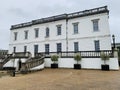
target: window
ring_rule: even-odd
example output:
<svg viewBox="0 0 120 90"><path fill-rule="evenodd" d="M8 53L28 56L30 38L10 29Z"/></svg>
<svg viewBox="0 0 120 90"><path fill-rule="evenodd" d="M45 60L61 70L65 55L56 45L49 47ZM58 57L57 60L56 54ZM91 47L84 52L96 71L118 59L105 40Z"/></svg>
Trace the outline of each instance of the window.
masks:
<svg viewBox="0 0 120 90"><path fill-rule="evenodd" d="M79 51L79 46L78 42L74 42L74 51L77 52Z"/></svg>
<svg viewBox="0 0 120 90"><path fill-rule="evenodd" d="M46 28L46 37L49 37L49 28Z"/></svg>
<svg viewBox="0 0 120 90"><path fill-rule="evenodd" d="M35 38L38 38L39 36L39 28L35 28Z"/></svg>
<svg viewBox="0 0 120 90"><path fill-rule="evenodd" d="M23 32L25 33L25 39L28 39L28 31Z"/></svg>
<svg viewBox="0 0 120 90"><path fill-rule="evenodd" d="M95 49L95 51L99 51L100 49L100 47L99 40L95 40L97 41L94 41Z"/></svg>
<svg viewBox="0 0 120 90"><path fill-rule="evenodd" d="M38 45L34 45L34 53L38 53Z"/></svg>
<svg viewBox="0 0 120 90"><path fill-rule="evenodd" d="M45 53L48 54L49 54L49 44L45 44Z"/></svg>
<svg viewBox="0 0 120 90"><path fill-rule="evenodd" d="M94 19L96 20L92 20L93 24L93 31L99 31L99 19Z"/></svg>
<svg viewBox="0 0 120 90"><path fill-rule="evenodd" d="M16 47L13 47L13 52L16 52Z"/></svg>
<svg viewBox="0 0 120 90"><path fill-rule="evenodd" d="M16 32L14 32L14 40L17 40L17 37L18 33Z"/></svg>
<svg viewBox="0 0 120 90"><path fill-rule="evenodd" d="M27 52L27 46L24 46L24 52Z"/></svg>
<svg viewBox="0 0 120 90"><path fill-rule="evenodd" d="M62 50L62 48L61 43L57 43L57 52L61 52Z"/></svg>
<svg viewBox="0 0 120 90"><path fill-rule="evenodd" d="M78 23L73 23L74 33L74 34L78 34Z"/></svg>
<svg viewBox="0 0 120 90"><path fill-rule="evenodd" d="M57 28L57 35L61 35L61 25L58 25Z"/></svg>

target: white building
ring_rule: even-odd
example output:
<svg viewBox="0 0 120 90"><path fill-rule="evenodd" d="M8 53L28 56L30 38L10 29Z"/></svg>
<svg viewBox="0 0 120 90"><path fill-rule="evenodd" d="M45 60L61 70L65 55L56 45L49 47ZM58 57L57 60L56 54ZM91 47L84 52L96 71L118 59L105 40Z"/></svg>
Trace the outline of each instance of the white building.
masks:
<svg viewBox="0 0 120 90"><path fill-rule="evenodd" d="M34 52L47 52L66 51L81 51L100 50L111 50L111 41L109 25L109 20L108 22L109 16L109 12L107 8L108 7L100 7L102 8L97 8L69 14L65 14L56 16L49 17L31 21L31 22L19 24L17 25L13 25L11 28L9 53L12 53L13 51L20 52L28 51L34 54Z"/></svg>
<svg viewBox="0 0 120 90"><path fill-rule="evenodd" d="M40 19L31 21L32 22L23 23L11 26L10 40L9 49L9 53L18 52L29 52L33 55L31 56L34 57L34 53L43 52L49 53L50 52L66 52L75 51L73 52L82 51L92 51L107 50L111 50L111 38L109 26L109 11L107 8L107 6L103 7L101 7L82 11L68 14L64 14L50 17ZM48 63L44 64L47 65Z"/></svg>

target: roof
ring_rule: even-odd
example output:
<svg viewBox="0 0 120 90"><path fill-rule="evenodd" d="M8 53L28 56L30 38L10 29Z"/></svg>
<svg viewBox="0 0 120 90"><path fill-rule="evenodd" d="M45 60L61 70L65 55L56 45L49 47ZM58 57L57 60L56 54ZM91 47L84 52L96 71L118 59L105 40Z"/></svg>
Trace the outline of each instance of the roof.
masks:
<svg viewBox="0 0 120 90"><path fill-rule="evenodd" d="M34 25L46 23L56 21L62 20L66 20L75 18L79 17L83 17L91 15L99 14L104 13L109 13L109 9L108 11L107 6L102 6L104 7L100 7L92 9L81 11L68 14L63 14L50 17L38 19L37 20L33 20L30 22L23 23L15 25L12 25L10 30L12 30L20 28L28 27Z"/></svg>

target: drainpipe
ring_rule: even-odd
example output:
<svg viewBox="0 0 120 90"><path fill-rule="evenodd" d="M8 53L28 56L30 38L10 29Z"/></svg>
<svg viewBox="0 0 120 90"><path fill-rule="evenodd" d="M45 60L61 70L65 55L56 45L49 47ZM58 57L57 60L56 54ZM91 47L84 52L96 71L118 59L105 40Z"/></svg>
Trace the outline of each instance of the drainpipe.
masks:
<svg viewBox="0 0 120 90"><path fill-rule="evenodd" d="M68 19L66 14L66 52L68 52ZM68 56L68 53L67 54Z"/></svg>

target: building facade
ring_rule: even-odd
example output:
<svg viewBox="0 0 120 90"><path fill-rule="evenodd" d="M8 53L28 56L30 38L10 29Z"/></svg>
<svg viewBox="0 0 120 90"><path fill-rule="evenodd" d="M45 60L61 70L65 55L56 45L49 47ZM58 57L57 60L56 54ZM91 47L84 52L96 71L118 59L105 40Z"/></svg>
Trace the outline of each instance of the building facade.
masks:
<svg viewBox="0 0 120 90"><path fill-rule="evenodd" d="M111 50L111 39L109 25L109 11L107 8L107 6L103 7L101 7L83 11L68 14L64 14L36 20L34 20L30 22L20 24L11 26L10 40L9 49L9 53L16 52L31 52L33 57L34 55L34 53L41 52L47 52L45 53L54 52L61 52L65 51L66 52L73 51L77 52L78 51L92 51L107 50Z"/></svg>

